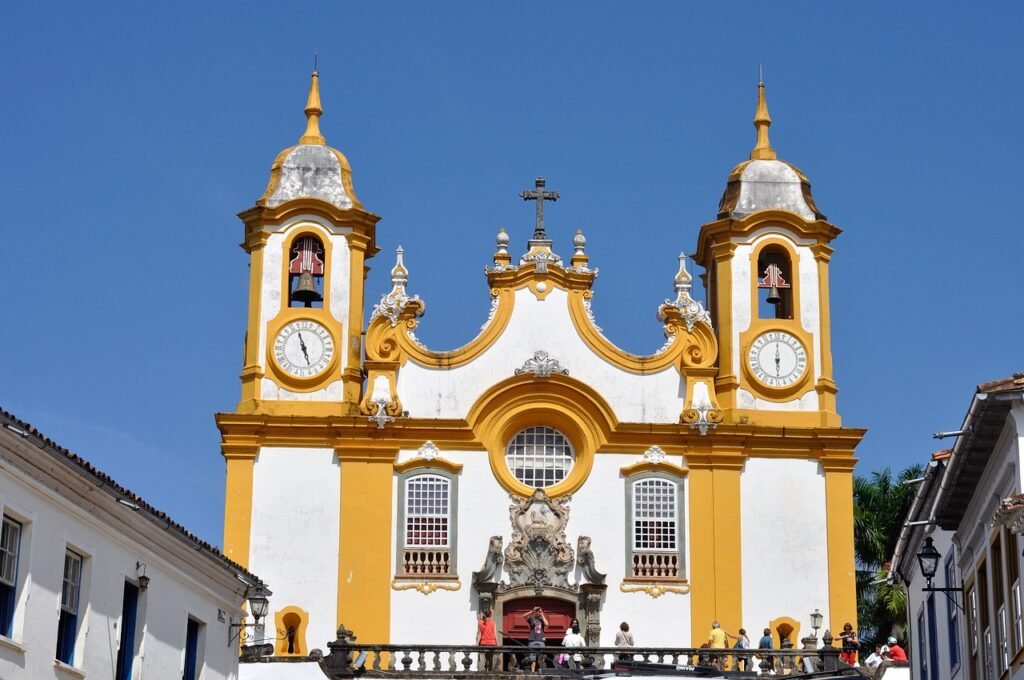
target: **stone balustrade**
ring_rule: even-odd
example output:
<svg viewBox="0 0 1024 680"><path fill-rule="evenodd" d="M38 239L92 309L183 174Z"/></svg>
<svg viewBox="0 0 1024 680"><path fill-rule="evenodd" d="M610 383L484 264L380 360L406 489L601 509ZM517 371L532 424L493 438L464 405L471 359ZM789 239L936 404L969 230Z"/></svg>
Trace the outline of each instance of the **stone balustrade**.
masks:
<svg viewBox="0 0 1024 680"><path fill-rule="evenodd" d="M348 630L340 628L338 639L328 644L329 654L318 660L322 671L331 679L349 678L358 675L369 675L395 677L447 677L473 675L490 676L506 674L517 675L529 670L535 653L542 670L559 667L559 660L577 654L581 660L573 665L583 669L611 669L613 664L628 665L637 662L665 664L667 668L694 665L698 663L736 669L737 662L748 664L753 654L761 654L763 671L770 662L779 675L821 671L840 671L839 649L830 647L816 649L728 650L652 647L621 648L609 647L589 647L572 649L556 646L532 649L519 645L484 647L473 645L447 645L357 644ZM492 670L484 670L488 655Z"/></svg>

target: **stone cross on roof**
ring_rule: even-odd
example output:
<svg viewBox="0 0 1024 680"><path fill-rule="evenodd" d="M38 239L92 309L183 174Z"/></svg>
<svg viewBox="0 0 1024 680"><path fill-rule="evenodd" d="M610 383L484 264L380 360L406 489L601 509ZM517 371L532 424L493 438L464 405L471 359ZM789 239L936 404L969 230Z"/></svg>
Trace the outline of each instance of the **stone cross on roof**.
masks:
<svg viewBox="0 0 1024 680"><path fill-rule="evenodd" d="M535 190L524 190L519 196L525 200L536 200L536 223L533 241L547 241L545 230L543 215L544 201L557 201L559 194L555 191L545 191L544 188L546 184L544 177L538 177L535 181Z"/></svg>

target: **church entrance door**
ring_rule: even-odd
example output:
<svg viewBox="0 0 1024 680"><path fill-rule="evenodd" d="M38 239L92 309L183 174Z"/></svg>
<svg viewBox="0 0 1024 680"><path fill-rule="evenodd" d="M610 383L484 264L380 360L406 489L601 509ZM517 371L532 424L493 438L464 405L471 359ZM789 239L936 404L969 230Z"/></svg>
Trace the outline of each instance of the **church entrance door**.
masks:
<svg viewBox="0 0 1024 680"><path fill-rule="evenodd" d="M525 615L536 606L541 606L548 621L545 633L547 645L560 645L572 622L577 616L575 602L547 597L524 597L503 602L503 629L504 644L526 644L529 631Z"/></svg>

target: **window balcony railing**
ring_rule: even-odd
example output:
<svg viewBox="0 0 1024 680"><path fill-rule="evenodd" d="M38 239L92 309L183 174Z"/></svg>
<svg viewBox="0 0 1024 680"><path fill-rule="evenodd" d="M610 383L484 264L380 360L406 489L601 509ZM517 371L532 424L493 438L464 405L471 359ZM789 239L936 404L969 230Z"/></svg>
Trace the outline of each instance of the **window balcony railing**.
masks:
<svg viewBox="0 0 1024 680"><path fill-rule="evenodd" d="M407 548L402 551L402 560L398 570L398 576L402 577L423 578L446 578L453 577L451 561L451 551L446 548L442 549L432 548Z"/></svg>
<svg viewBox="0 0 1024 680"><path fill-rule="evenodd" d="M632 556L632 562L631 577L637 579L653 580L664 579L680 579L679 558L678 553L633 551Z"/></svg>

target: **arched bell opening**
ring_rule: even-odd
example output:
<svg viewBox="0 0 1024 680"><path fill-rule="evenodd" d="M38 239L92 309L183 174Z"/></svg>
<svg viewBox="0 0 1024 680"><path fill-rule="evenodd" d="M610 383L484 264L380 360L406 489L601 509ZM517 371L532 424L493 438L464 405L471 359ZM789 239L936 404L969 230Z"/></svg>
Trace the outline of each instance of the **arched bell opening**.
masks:
<svg viewBox="0 0 1024 680"><path fill-rule="evenodd" d="M324 246L319 238L310 234L302 234L293 240L289 253L288 278L288 295L289 307L322 308L324 297Z"/></svg>
<svg viewBox="0 0 1024 680"><path fill-rule="evenodd" d="M793 319L793 265L789 254L783 247L776 245L768 245L759 252L757 262L758 318L766 319Z"/></svg>

